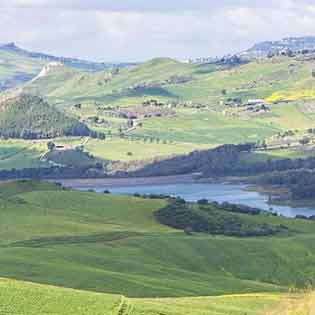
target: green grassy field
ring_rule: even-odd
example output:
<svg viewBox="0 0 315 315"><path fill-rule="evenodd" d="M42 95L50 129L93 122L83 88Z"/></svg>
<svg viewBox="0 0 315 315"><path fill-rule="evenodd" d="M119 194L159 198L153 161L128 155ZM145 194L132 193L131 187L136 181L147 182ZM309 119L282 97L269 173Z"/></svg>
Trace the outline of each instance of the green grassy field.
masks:
<svg viewBox="0 0 315 315"><path fill-rule="evenodd" d="M302 148L287 148L281 149L263 150L259 150L249 153L243 153L241 154L241 158L243 163L264 162L268 160L285 159L301 159L315 156L315 152L314 149L306 148L300 147Z"/></svg>
<svg viewBox="0 0 315 315"><path fill-rule="evenodd" d="M248 315L307 315L311 314L314 304L314 294L276 294L265 293L234 295L226 295L215 297L177 298L133 299L118 295L104 294L63 288L0 278L0 313L6 315L18 315L22 314L29 315L105 315L158 315L162 314L169 315Z"/></svg>
<svg viewBox="0 0 315 315"><path fill-rule="evenodd" d="M118 315L118 308L121 302L122 297L102 294L98 294L85 291L79 291L67 289L21 282L5 279L0 279L0 313L4 315L52 315L101 315L108 314Z"/></svg>
<svg viewBox="0 0 315 315"><path fill-rule="evenodd" d="M172 137L174 142L162 140L164 135L160 134L161 138L157 141L155 137L152 142L141 137L137 138L136 133L128 138L121 138L115 135L109 136L106 140L90 139L86 142L86 138L77 137L61 138L52 140L56 145L77 146L84 144L84 151L90 154L92 158L88 158L84 155L74 153L73 150L59 151L47 154L47 140L32 141L26 140L0 140L0 170L45 167L50 166L46 161L40 160L43 155L56 163L79 166L92 165L99 161L121 161L125 162L140 161L151 161L157 158L161 159L180 154L187 154L195 150L207 150L215 147L217 145L211 144L178 142L174 140L185 139L190 136L191 132L188 128L186 138L178 133L178 137ZM244 163L263 161L270 159L280 159L289 158L293 159L309 157L313 157L315 154L314 150L308 147L288 148L258 151L248 154L244 152L243 157ZM241 135L235 135L231 130L231 136L238 139ZM244 140L246 139L244 134Z"/></svg>
<svg viewBox="0 0 315 315"><path fill-rule="evenodd" d="M155 118L143 123L143 128L138 128L131 133L141 135L179 142L184 142L188 141L192 143L199 144L217 145L225 143L235 143L254 142L271 136L280 130L277 126L261 120L247 119L241 119L233 117L226 117L221 114L215 113L205 110L206 111L179 110L176 117L171 117Z"/></svg>
<svg viewBox="0 0 315 315"><path fill-rule="evenodd" d="M6 315L18 315L22 314L33 315L53 315L153 315L157 315L161 314L170 315L238 315L242 314L253 315L266 315L271 314L271 310L279 308L282 303L290 301L290 297L286 295L274 294L255 294L212 297L189 298L167 299L132 299L117 295L102 294L50 286L36 284L5 279L0 279L0 313Z"/></svg>
<svg viewBox="0 0 315 315"><path fill-rule="evenodd" d="M88 74L65 67L59 68L40 79L27 86L27 90L40 90L52 100L59 102L63 100L67 102L94 100L103 103L114 105L134 105L146 98L157 98L163 100L189 100L208 104L212 106L218 106L221 98L236 97L240 97L245 100L249 98L270 98L271 102L281 100L281 95L287 93L295 94L294 100L314 98L311 93L307 92L312 90L314 83L310 72L311 62L300 62L292 58L280 57L279 58L254 61L244 65L216 71L215 66L203 65L193 65L182 63L166 58L157 58L134 67L121 69L119 73L113 76L108 70L92 74ZM191 80L185 83L175 84L165 82L174 75L181 76L190 76ZM125 92L126 89L142 83L163 83L162 87L149 87ZM227 92L224 97L221 92L224 88ZM276 93L280 94L279 97L269 97Z"/></svg>
<svg viewBox="0 0 315 315"><path fill-rule="evenodd" d="M155 158L163 158L171 156L175 154L187 154L194 150L209 149L211 145L202 145L180 142L168 143L170 142L165 143L161 140L158 144L154 139L154 142L150 142L149 140L145 141L142 139L111 137L105 141L103 140L91 139L85 146L85 150L91 153L95 157L103 159L124 161L147 160Z"/></svg>
<svg viewBox="0 0 315 315"><path fill-rule="evenodd" d="M238 66L223 69L212 65L195 65L178 62L167 58L157 58L139 65L121 69L113 74L111 69L92 73L87 73L67 66L55 67L45 76L23 86L24 91L43 95L61 110L65 110L68 115L84 120L96 116L108 122L108 126L89 125L92 129L111 134L106 142L91 140L85 147L86 151L103 160L111 160L132 161L167 157L172 155L188 153L196 149L210 148L221 144L232 143L257 142L265 139L269 141L276 134L292 129L302 132L314 127L313 118L315 110L312 106L312 95L303 92L313 90L314 80L311 75L311 62L302 62L288 57L278 57L272 59L258 60ZM154 139L150 141L134 141L117 137L120 125L128 123L126 119L108 115L100 108L110 106L114 108L120 107L140 106L143 101L154 98L163 102L175 101L179 102L190 101L204 104L207 108L173 108L174 115L162 117L140 118L135 121L142 124L126 134L130 137L140 137L140 139ZM221 104L230 98L240 98L244 103L250 98L263 98L267 99L276 93L281 94L289 93L297 95L292 102L286 103L274 98L270 100L270 112L254 116L235 114L229 114L229 108ZM44 166L38 160L38 147L30 149L26 150L22 156L18 154L12 159L0 160L0 169ZM171 83L167 81L173 76L185 76L191 79L184 83ZM71 106L76 103L82 103L82 108L78 109ZM298 156L309 156L302 149ZM143 84L148 85L135 90L135 86ZM64 139L54 139L55 142L68 141Z"/></svg>
<svg viewBox="0 0 315 315"><path fill-rule="evenodd" d="M314 287L315 269L315 222L263 215L247 217L237 216L248 224L262 224L289 227L287 232L267 237L232 237L193 233L193 235L159 224L153 213L166 205L166 200L151 200L132 197L71 191L52 184L25 181L0 184L0 281L0 314L109 315L288 315L309 315L314 308L314 294L287 294L292 290ZM272 59L258 60L239 66L220 70L211 65L190 65L166 58L158 58L139 65L114 71L110 69L89 74L69 67L55 67L45 76L22 86L23 91L42 95L66 113L81 120L96 116L109 122L108 126L88 125L94 129L110 133L106 140L80 138L60 138L51 140L58 145L84 145L84 151L90 153L92 158L72 150L50 153L49 159L57 163L81 166L104 160L118 160L126 162L167 157L228 143L240 143L267 140L268 144L277 143L273 136L295 129L295 142L310 128L314 128L315 81L311 74L312 61L300 62L292 58L278 57ZM127 122L126 118L110 116L99 107L110 106L114 108L138 106L148 99L156 99L165 103L190 101L204 104L204 108L175 107L172 116L139 118L141 125L128 132L126 137L118 137L119 126ZM48 167L49 163L40 160L47 151L47 141L0 140L0 169ZM44 66L41 62L19 58L8 53L0 53L0 80L11 79L18 74L35 75ZM244 163L283 158L299 158L314 156L314 151L305 147L291 148L243 153ZM249 99L263 98L268 102L269 112L257 115L241 115L236 111L232 113L223 103L230 98L240 98L244 103ZM187 82L176 84L168 82L173 76L188 77ZM82 109L72 107L76 103L82 103ZM21 92L19 88L4 95Z"/></svg>
<svg viewBox="0 0 315 315"><path fill-rule="evenodd" d="M302 287L312 283L314 276L315 246L314 223L301 220L294 220L269 216L251 219L273 224L282 224L288 226L293 233L276 237L238 238L197 234L190 236L179 230L175 230L159 224L155 219L153 211L165 205L165 201L157 200L146 200L128 197L66 191L52 185L31 184L25 183L12 183L0 187L1 194L0 229L0 276L78 289L117 294L138 298L204 296L264 292L283 292L292 287Z"/></svg>
<svg viewBox="0 0 315 315"><path fill-rule="evenodd" d="M271 60L259 60L241 66L215 72L215 68L208 65L193 65L182 63L166 58L157 58L134 67L123 69L113 77L108 70L94 74L83 74L78 71L72 72L65 67L61 68L45 77L36 81L26 89L44 90L46 95L52 100L80 101L95 100L112 104L127 104L132 105L146 96L164 99L181 100L191 100L217 106L222 97L221 90L227 89L227 97L234 97L239 96L244 99L253 97L266 98L278 91L297 89L312 89L312 78L309 69L309 63L303 63L290 58L281 57ZM122 90L140 83L161 83L175 75L180 76L190 76L191 80L185 83L177 84L167 83L158 88L147 88L121 93ZM58 80L62 85L57 85ZM254 86L250 85L254 82Z"/></svg>
<svg viewBox="0 0 315 315"><path fill-rule="evenodd" d="M301 295L286 293L293 289L312 286L314 277L315 247L314 222L262 215L250 217L255 222L288 226L291 233L270 237L239 238L199 234L187 235L182 231L159 225L152 212L166 205L166 201L66 190L54 184L31 181L20 181L0 185L0 278L0 313L13 315L24 314L31 315L40 314L69 315L74 314L151 315L214 315L257 315L290 314L283 311L299 307L307 300Z"/></svg>
<svg viewBox="0 0 315 315"><path fill-rule="evenodd" d="M45 61L41 60L37 60L32 58L28 58L14 54L15 53L7 52L2 50L0 53L0 81L9 81L8 87L13 87L17 84L23 83L25 79L21 79L21 77L26 77L29 79L36 75L41 70L45 63Z"/></svg>
<svg viewBox="0 0 315 315"><path fill-rule="evenodd" d="M151 118L143 120L143 128L137 128L133 133L139 135L159 138L165 140L187 143L213 145L225 143L236 143L248 141L255 141L270 137L278 132L294 128L304 130L314 126L310 113L304 113L299 103L281 104L272 104L270 113L252 117L226 116L221 113L225 108L220 102L231 97L240 97L244 102L251 98L266 98L277 91L307 88L311 89L313 83L308 63L303 63L291 58L280 57L275 59L254 61L238 67L216 71L208 66L193 65L181 63L167 58L155 59L134 67L122 69L105 84L104 80L110 76L108 71L100 72L93 74L84 74L66 67L56 69L46 77L42 78L31 84L27 89L38 89L53 102L65 107L73 115L86 117L96 115L102 118L112 120L96 110L98 106L126 106L139 105L145 100L152 98L165 102L174 100L200 102L208 105L211 110L193 109L175 109L176 117ZM145 91L139 90L125 95L122 91L137 84L157 82L163 82L173 75L191 75L191 81L179 84L165 84L154 92L149 88ZM74 102L83 102L83 110L74 112L67 105ZM223 90L227 91L225 95L221 94ZM174 154L178 153L174 147Z"/></svg>
<svg viewBox="0 0 315 315"><path fill-rule="evenodd" d="M21 140L0 140L0 169L9 169L16 168L14 169L30 168L43 167L47 166L47 163L40 161L41 155L46 151L47 147L46 143L42 142L37 142Z"/></svg>

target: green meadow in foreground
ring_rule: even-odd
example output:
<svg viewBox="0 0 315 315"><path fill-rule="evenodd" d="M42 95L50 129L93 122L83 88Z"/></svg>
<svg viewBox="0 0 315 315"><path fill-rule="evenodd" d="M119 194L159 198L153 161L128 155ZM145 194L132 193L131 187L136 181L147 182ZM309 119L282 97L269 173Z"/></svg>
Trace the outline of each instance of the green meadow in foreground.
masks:
<svg viewBox="0 0 315 315"><path fill-rule="evenodd" d="M21 314L34 315L44 314L55 315L158 315L162 314L167 315L238 315L242 314L253 315L262 315L277 314L270 311L279 310L282 303L286 304L291 301L290 296L278 294L263 294L229 295L216 297L212 297L153 299L132 299L122 296L96 293L35 284L31 283L5 279L0 279L0 313L8 315L17 315Z"/></svg>
<svg viewBox="0 0 315 315"><path fill-rule="evenodd" d="M289 233L281 234L270 237L254 237L242 238L199 234L187 235L181 230L176 230L158 223L153 213L166 205L166 200L156 200L63 190L58 185L24 181L4 184L0 188L0 276L78 289L117 294L138 298L204 296L264 292L281 292L293 287L302 288L311 284L315 273L315 243L314 222L262 215L251 219L276 226L280 224L289 228Z"/></svg>
<svg viewBox="0 0 315 315"><path fill-rule="evenodd" d="M285 314L284 309L296 309L306 301L301 295L287 295L291 289L310 287L315 274L315 222L290 219L263 214L251 217L250 222L288 227L288 232L270 237L228 237L194 233L190 235L181 230L176 230L158 223L153 212L166 206L168 201L72 191L51 183L43 183L35 181L18 181L0 185L0 278L0 314L12 314L97 315L188 315L256 315ZM239 215L239 219L249 220L248 215Z"/></svg>

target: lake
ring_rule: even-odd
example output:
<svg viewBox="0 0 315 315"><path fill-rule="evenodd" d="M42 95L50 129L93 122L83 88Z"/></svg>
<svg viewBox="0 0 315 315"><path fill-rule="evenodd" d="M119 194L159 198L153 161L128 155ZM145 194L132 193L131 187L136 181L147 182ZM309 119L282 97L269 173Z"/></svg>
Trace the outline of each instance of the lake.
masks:
<svg viewBox="0 0 315 315"><path fill-rule="evenodd" d="M247 205L253 207L265 210L271 210L288 217L294 217L297 215L303 215L308 216L315 215L315 207L296 207L277 205L268 205L268 196L264 194L246 189L246 185L238 184L208 183L182 183L184 184L152 185L115 187L109 188L108 186L95 188L94 191L101 192L108 189L112 194L127 195L131 195L135 193L146 194L163 194L180 197L188 201L196 201L200 199L207 199L211 201L224 202ZM80 190L88 190L88 188L80 187Z"/></svg>

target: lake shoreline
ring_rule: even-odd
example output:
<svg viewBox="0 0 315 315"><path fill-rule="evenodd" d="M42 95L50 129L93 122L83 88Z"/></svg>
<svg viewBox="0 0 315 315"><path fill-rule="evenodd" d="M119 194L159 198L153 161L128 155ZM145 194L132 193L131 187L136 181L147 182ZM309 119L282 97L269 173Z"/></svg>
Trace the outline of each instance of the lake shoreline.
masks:
<svg viewBox="0 0 315 315"><path fill-rule="evenodd" d="M278 188L270 186L266 186L254 184L248 177L226 177L218 178L214 177L210 178L205 178L199 177L199 174L186 174L182 175L159 176L151 177L131 177L119 178L115 177L107 178L98 178L52 179L45 180L49 182L57 182L68 188L81 190L82 189L89 189L93 190L101 188L105 190L116 188L152 186L160 186L180 184L215 184L238 185L244 186L244 190L256 192L266 196L269 198L268 204L269 202L270 207L277 206L290 206L293 208L302 206L308 206L310 203L303 204L303 201L297 202L296 204L292 201L287 199L288 192ZM315 205L314 201L311 205Z"/></svg>
<svg viewBox="0 0 315 315"><path fill-rule="evenodd" d="M106 178L72 179L68 179L48 180L46 181L52 182L56 182L61 183L64 187L73 188L88 188L90 189L102 187L106 188L123 187L135 186L156 185L181 184L199 183L194 174L188 174L186 175L158 176L156 177L139 177L117 178Z"/></svg>
<svg viewBox="0 0 315 315"><path fill-rule="evenodd" d="M185 175L142 178L117 178L95 179L71 179L59 181L62 185L80 191L86 191L91 190L100 193L108 191L115 195L132 195L136 194L151 195L167 195L180 197L189 202L196 202L201 199L207 199L210 201L215 201L220 203L227 202L234 204L246 205L255 208L271 212L276 212L280 215L288 217L294 217L298 215L310 216L315 215L315 209L312 207L303 207L301 204L298 208L291 205L286 205L278 200L277 204L274 204L272 198L268 197L270 190L265 188L259 188L252 184L243 180L232 181L227 178L200 179L197 174Z"/></svg>

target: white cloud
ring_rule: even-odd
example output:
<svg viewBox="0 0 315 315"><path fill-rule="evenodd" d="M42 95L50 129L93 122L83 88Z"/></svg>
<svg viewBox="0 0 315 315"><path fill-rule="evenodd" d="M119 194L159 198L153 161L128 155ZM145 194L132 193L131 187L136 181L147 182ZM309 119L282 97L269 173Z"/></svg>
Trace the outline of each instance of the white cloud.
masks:
<svg viewBox="0 0 315 315"><path fill-rule="evenodd" d="M298 35L315 35L315 6L313 0L268 0L264 1L252 0L224 0L220 1L200 0L162 0L158 1L138 0L115 1L111 0L61 0L0 0L0 42L16 41L20 45L30 49L44 51L60 55L74 56L107 61L112 60L139 60L151 58L157 56L168 56L181 58L223 54L243 49L257 41L280 38L285 36Z"/></svg>

